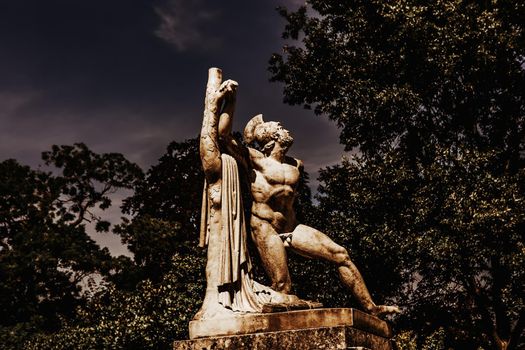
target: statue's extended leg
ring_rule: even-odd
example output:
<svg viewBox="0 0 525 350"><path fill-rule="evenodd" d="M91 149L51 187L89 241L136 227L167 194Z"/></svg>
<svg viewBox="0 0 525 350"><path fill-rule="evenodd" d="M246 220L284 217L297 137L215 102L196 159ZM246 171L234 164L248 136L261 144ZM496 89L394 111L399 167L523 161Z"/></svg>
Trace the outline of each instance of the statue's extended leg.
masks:
<svg viewBox="0 0 525 350"><path fill-rule="evenodd" d="M299 225L293 232L291 239L286 240L285 243L290 249L301 255L312 258L319 258L337 264L339 273L341 280L349 289L366 311L374 315L379 315L391 313L398 313L399 309L395 306L379 305L379 306L374 303L363 279L357 268L352 262L346 249L335 243L327 236L321 232L305 225Z"/></svg>

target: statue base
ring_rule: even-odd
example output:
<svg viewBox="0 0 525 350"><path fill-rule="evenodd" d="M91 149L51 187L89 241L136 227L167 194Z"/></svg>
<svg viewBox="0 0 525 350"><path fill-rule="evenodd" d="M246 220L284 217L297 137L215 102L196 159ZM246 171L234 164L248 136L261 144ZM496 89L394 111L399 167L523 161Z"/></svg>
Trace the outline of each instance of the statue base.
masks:
<svg viewBox="0 0 525 350"><path fill-rule="evenodd" d="M336 308L332 309L322 309L304 310L263 314L247 314L225 319L201 320L190 322L190 340L174 342L174 350L235 349L281 350L294 349L347 349L352 347L377 350L392 350L391 341L392 333L390 328L386 322L358 310L347 308Z"/></svg>

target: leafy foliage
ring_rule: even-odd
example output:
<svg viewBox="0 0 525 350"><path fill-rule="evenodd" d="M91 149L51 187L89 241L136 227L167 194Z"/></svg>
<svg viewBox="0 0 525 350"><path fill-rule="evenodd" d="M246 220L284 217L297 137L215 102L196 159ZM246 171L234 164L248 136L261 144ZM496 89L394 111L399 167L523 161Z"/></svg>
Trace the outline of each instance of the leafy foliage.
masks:
<svg viewBox="0 0 525 350"><path fill-rule="evenodd" d="M172 265L171 257L176 253L187 254L189 246L197 244L204 177L201 167L197 138L178 143L173 141L168 147L165 154L160 158L159 163L151 167L144 180L136 185L134 194L124 201L123 212L134 215L132 219L115 228L114 232L122 237L122 241L134 255L132 263L123 259L120 271L113 279L120 287L131 289L141 280L149 279L156 283L161 280L162 276L170 270Z"/></svg>
<svg viewBox="0 0 525 350"><path fill-rule="evenodd" d="M46 304L46 296L54 302L41 312L26 301L19 299L23 296L17 288L27 289L27 285L3 278L2 307L22 308L26 315L11 313L12 321L0 329L0 341L5 348L58 348L120 348L169 348L173 340L187 337L187 324L200 305L205 285L204 277L205 253L196 247L198 219L203 181L196 140L192 140L182 143L172 143L158 164L152 167L144 179L138 166L130 163L120 154L95 154L82 144L71 146L53 146L53 151L42 153L46 164L62 168L62 177L31 170L12 161L1 162L3 204L0 208L7 222L1 225L3 237L13 236L15 229L20 230L20 241L29 246L23 252L8 238L2 240L1 261L14 280L22 275L34 280L36 274L25 267L40 261L39 248L47 252L47 270L36 282L40 286L63 293L59 295L30 294L40 304ZM123 211L135 216L114 228L113 232L119 234L134 254L133 260L123 256L113 259L109 255L107 249L101 250L86 234L83 222L94 220L99 229L107 230L110 224L103 221L94 213L93 208L105 209L111 204L109 195L118 188L135 188L135 194L126 200ZM95 272L107 278L100 283L90 283L87 290L82 291L78 283L80 279ZM10 256L6 252L18 254L28 262L23 266L20 261L7 260ZM52 227L54 236L47 234L45 225ZM73 255L67 262L63 256L69 254ZM54 250L47 243L52 238ZM55 279L63 284L58 286L53 284ZM18 270L8 271L13 265ZM33 226L34 234L28 231Z"/></svg>
<svg viewBox="0 0 525 350"><path fill-rule="evenodd" d="M64 215L69 214L65 217L71 220L73 214L77 214L72 225L77 225L88 219L97 221L97 228L104 231L108 229L108 224L103 222L90 211L95 206L103 210L107 209L111 204L111 199L107 196L120 188L133 188L141 179L143 175L142 170L135 164L129 162L121 154L111 153L99 155L88 149L86 145L79 143L72 146L53 146L51 151L41 153L46 165L53 165L62 170L62 176L56 178L57 184L61 191L64 198L60 198L61 204L60 213Z"/></svg>
<svg viewBox="0 0 525 350"><path fill-rule="evenodd" d="M77 322L69 324L53 335L40 335L26 344L27 349L41 349L45 348L66 349L171 349L173 340L187 338L188 323L197 311L200 304L205 285L204 270L196 271L195 266L204 266L204 253L190 247L191 253L184 255L175 254L172 261L174 268L169 273L165 274L159 283L153 283L149 280L142 281L133 292L118 290L111 286L95 295L87 305L77 310Z"/></svg>
<svg viewBox="0 0 525 350"><path fill-rule="evenodd" d="M416 336L413 331L406 331L396 335L394 338L395 343L398 350L415 350L419 349L426 350L441 350L445 349L445 345L444 341L445 337L445 332L443 328L440 328L424 339L420 347L417 340L417 339L422 337Z"/></svg>
<svg viewBox="0 0 525 350"><path fill-rule="evenodd" d="M96 155L82 144L71 146L54 146L52 151L44 153L43 157L47 165L52 164L63 171L58 175L33 170L10 159L0 163L0 312L2 316L0 323L0 339L19 347L23 343L21 339L37 331L51 332L60 328L63 319L72 318L75 307L84 303L80 282L95 273L107 276L112 266L112 260L107 249L102 249L87 235L83 222L87 220L101 220L89 212L93 207L106 208L112 203L106 195L118 188L129 188L141 175L140 169L127 161L120 155L112 154Z"/></svg>
<svg viewBox="0 0 525 350"><path fill-rule="evenodd" d="M284 102L302 105L337 122L341 130L340 139L347 150L358 148L361 156L322 171L317 224L350 249L351 255L364 274L370 289L379 300L395 299L407 309L405 315L397 320L397 328L417 333L416 346L422 347L426 336L446 345L464 349L476 349L480 346L501 349L523 348L523 331L525 327L523 262L524 230L523 202L525 195L523 184L525 137L525 39L525 5L507 1L438 1L429 3L412 0L396 1L339 1L314 0L294 12L279 9L287 21L283 37L290 40L282 55L275 54L269 62L273 80L284 82ZM346 300L345 294L317 293L326 300ZM446 334L432 338L438 331Z"/></svg>
<svg viewBox="0 0 525 350"><path fill-rule="evenodd" d="M525 74L524 70L525 46L525 6L522 2L502 1L463 1L445 0L428 3L414 0L392 1L338 1L315 0L307 2L311 5L310 12L304 7L295 12L280 11L288 22L283 35L286 39L301 40L301 45L284 47L284 56L275 54L269 63L274 80L285 82L285 102L313 107L316 113L327 115L341 127L341 141L348 149L358 147L367 154L380 153L394 144L421 157L425 152L425 145L431 140L449 145L462 141L484 145L504 152L505 157L515 163L524 149L525 124L523 94L525 90Z"/></svg>
<svg viewBox="0 0 525 350"><path fill-rule="evenodd" d="M415 171L405 164L401 152L394 151L386 156L366 160L362 157L325 170L321 173L320 204L321 216L351 251L357 253L353 257L358 263L373 294L381 300L389 296L405 308L405 314L398 321L398 327L416 330L420 336L429 335L441 327L446 330L449 345L467 349L476 344L489 344L493 333L501 335L518 342L522 328L514 326L524 312L523 300L524 226L525 221L523 181L523 170L514 176L503 173L497 176L487 169L499 165L497 154L445 148L437 150L435 163L430 167Z"/></svg>
<svg viewBox="0 0 525 350"><path fill-rule="evenodd" d="M180 240L195 240L193 233L200 223L199 215L204 178L199 155L199 146L197 137L183 142L173 142L168 145L166 152L159 160L158 164L154 165L147 173L145 180L136 186L134 195L126 200L123 208L124 212L138 216L147 216L163 220L179 223L182 232L187 233L188 237L180 237Z"/></svg>

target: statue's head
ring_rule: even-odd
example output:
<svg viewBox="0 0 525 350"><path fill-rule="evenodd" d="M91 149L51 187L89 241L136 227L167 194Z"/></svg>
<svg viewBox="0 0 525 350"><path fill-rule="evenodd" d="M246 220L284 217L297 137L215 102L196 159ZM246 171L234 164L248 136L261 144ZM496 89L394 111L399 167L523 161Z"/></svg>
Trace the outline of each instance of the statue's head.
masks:
<svg viewBox="0 0 525 350"><path fill-rule="evenodd" d="M247 124L244 130L244 138L246 143L250 145L255 141L262 147L264 151L273 149L275 143L279 143L281 147L288 149L293 143L293 138L288 130L282 127L280 123L272 121L270 122L265 122L261 113L251 119Z"/></svg>

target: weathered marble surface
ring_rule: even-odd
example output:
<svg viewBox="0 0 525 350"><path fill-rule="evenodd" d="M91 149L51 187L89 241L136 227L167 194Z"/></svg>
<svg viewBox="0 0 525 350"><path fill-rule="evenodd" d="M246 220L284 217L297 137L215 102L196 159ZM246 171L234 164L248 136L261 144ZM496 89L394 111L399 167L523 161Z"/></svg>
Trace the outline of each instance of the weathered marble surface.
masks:
<svg viewBox="0 0 525 350"><path fill-rule="evenodd" d="M174 343L173 350L210 350L214 349L233 350L249 349L258 350L314 350L323 349L328 350L359 349L364 350L368 349L375 350L392 350L392 345L389 339L349 326L337 326L333 327L314 328L294 330L258 333L246 335L215 337L204 338L192 340L178 341Z"/></svg>
<svg viewBox="0 0 525 350"><path fill-rule="evenodd" d="M260 332L270 332L314 328L332 327L341 326L350 326L384 338L390 338L392 334L390 327L386 322L378 318L357 310L349 308L325 308L321 309L302 310L262 314L260 313L249 313L235 317L230 317L222 319L204 320L197 320L191 321L189 327L190 339L203 338L211 336L223 336L248 334Z"/></svg>
<svg viewBox="0 0 525 350"><path fill-rule="evenodd" d="M293 136L277 121L264 121L262 115L253 116L244 129L244 145L232 136L232 124L236 103L237 82L230 80L222 81L222 70L212 67L209 71L200 141L200 155L206 180L203 192L203 203L200 245L208 247L206 271L207 288L202 307L193 320L218 320L237 317L236 313L261 313L267 304L271 310L286 304L296 304L300 299L291 293L292 287L287 261L287 249L309 258L326 260L337 265L341 281L367 312L374 315L400 312L396 306L375 304L358 269L351 260L347 250L333 241L330 237L314 228L298 222L294 209L294 200L303 169L303 161L286 155L293 142ZM271 282L271 288L261 285L252 279L250 258L247 247L248 239L241 194L241 182L249 183L252 202L251 214L249 220L251 239L257 249L263 267Z"/></svg>

